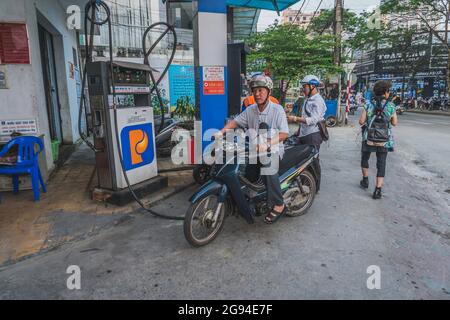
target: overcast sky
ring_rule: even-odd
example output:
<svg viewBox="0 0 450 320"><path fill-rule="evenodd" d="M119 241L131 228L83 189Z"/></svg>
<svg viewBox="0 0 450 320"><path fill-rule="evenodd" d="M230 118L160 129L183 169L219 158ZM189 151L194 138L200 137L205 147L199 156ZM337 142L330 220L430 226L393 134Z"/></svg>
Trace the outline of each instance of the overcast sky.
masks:
<svg viewBox="0 0 450 320"><path fill-rule="evenodd" d="M365 10L374 8L376 6L380 4L380 0L344 0L344 7L351 10L359 13ZM258 31L261 31L265 29L270 25L274 23L275 19L280 19L275 12L266 10L262 10L258 25ZM290 8L295 9L299 9L303 1L307 1L301 12L314 12L317 8L321 0L303 0ZM320 9L329 9L334 6L335 0L323 0Z"/></svg>

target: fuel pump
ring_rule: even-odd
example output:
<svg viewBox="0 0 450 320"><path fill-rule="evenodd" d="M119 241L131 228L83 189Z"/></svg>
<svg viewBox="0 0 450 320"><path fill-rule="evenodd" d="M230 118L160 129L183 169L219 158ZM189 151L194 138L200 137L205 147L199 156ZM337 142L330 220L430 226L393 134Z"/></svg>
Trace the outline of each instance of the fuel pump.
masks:
<svg viewBox="0 0 450 320"><path fill-rule="evenodd" d="M144 64L117 62L100 62L91 62L86 65L91 108L93 115L93 123L94 147L98 150L95 155L98 181L99 188L117 192L127 187L120 161L119 150L131 185L137 185L158 176L157 163L155 148L154 122L153 109L150 104L151 99L149 77L150 67ZM160 178L151 181L158 188L167 186L167 179ZM117 129L114 120L116 107L117 117ZM115 130L119 132L119 140L116 139ZM112 89L111 78L115 87Z"/></svg>
<svg viewBox="0 0 450 320"><path fill-rule="evenodd" d="M82 83L82 96L80 100L79 121L78 127L81 137L96 154L96 167L98 175L98 183L101 190L98 194L107 194L107 199L112 203L121 205L129 202L133 199L145 210L155 216L166 219L183 220L183 217L168 216L154 211L146 207L142 202L139 197L159 190L167 184L167 178L157 176L157 162L155 148L155 134L165 125L163 120L159 129L155 130L154 125L153 110L151 106L151 95L155 90L162 112L164 107L158 88L159 83L167 72L175 54L175 44L167 66L160 76L160 80L156 81L152 69L148 64L148 56L166 34L172 31L176 44L176 35L173 27L163 22L153 24L144 32L143 46L145 58L143 64L117 62L113 61L111 11L107 4L100 0L89 0L85 7L85 23L86 57ZM108 25L109 41L109 62L92 62L94 29L96 25ZM89 91L93 122L94 144L89 141L81 129L81 120L84 107L84 89L87 82L89 86ZM168 28L152 45L148 51L145 46L147 34L154 28L164 24ZM105 12L106 18L98 21L99 12L102 8ZM88 20L90 24L90 33L88 34Z"/></svg>

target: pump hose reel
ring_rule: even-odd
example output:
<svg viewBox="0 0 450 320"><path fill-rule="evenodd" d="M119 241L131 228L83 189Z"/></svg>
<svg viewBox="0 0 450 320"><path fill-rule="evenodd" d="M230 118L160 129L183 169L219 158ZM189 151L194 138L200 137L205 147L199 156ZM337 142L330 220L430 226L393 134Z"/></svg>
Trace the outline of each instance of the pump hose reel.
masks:
<svg viewBox="0 0 450 320"><path fill-rule="evenodd" d="M83 72L80 105L78 123L79 134L83 140L94 152L98 152L94 145L90 142L82 131L81 122L82 115L84 104L87 72L86 67L87 63L92 62L93 42L93 38L96 25L101 26L108 23L110 66L111 83L113 100L114 103L116 98L113 68L113 54L112 33L111 14L108 6L103 0L89 0L85 7L85 19L84 23L85 33L85 42L86 53L85 64ZM162 73L158 81L156 81L151 67L149 72L153 85L151 92L156 91L162 115L161 125L158 131L162 130L164 123L164 104L158 88L158 86L167 72L174 58L176 49L176 33L173 27L164 22L158 22L150 26L146 31L143 38L144 60L144 64L149 64L149 56L157 45L168 32L173 32L174 42L172 53L167 66ZM184 220L184 217L180 217L164 215L147 208L137 196L130 183L124 164L121 147L119 142L120 140L118 128L117 106L113 103L115 130L115 137L117 141L118 154L122 170L127 186L133 198L144 210L157 217L172 220ZM168 26L166 30L151 47L147 52L146 48L146 38L149 32L154 28L160 25ZM106 16L104 20L96 20L101 7L105 10ZM88 21L90 22L90 32L87 31Z"/></svg>

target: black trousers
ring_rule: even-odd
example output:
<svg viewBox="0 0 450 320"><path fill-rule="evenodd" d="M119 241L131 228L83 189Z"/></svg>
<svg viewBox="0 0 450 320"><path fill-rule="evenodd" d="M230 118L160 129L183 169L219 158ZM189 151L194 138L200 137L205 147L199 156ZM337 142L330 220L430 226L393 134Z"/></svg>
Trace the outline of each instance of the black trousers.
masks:
<svg viewBox="0 0 450 320"><path fill-rule="evenodd" d="M386 163L388 152L386 151L381 152L377 151L376 153L377 159L377 177L385 178L386 167ZM362 151L361 163L361 167L367 169L369 169L369 160L372 152L368 151Z"/></svg>
<svg viewBox="0 0 450 320"><path fill-rule="evenodd" d="M284 204L284 200L279 179L279 174L277 173L272 175L261 175L262 181L264 182L267 192L267 204L269 208L276 206L281 206ZM260 163L252 165L248 165L246 169L246 177L252 182L256 182L261 172L262 165Z"/></svg>
<svg viewBox="0 0 450 320"><path fill-rule="evenodd" d="M322 136L321 136L320 132L317 132L300 138L299 142L304 145L308 145L315 146L320 152L320 147L323 142Z"/></svg>
<svg viewBox="0 0 450 320"><path fill-rule="evenodd" d="M267 193L267 204L269 208L273 208L275 206L281 206L284 204L284 200L279 179L279 174L277 173L278 174L262 176L264 182L266 187Z"/></svg>

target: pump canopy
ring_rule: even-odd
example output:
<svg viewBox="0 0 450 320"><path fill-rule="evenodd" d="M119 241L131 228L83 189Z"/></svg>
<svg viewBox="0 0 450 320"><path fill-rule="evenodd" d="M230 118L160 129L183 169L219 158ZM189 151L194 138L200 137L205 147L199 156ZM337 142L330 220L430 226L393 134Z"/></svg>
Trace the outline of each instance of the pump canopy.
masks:
<svg viewBox="0 0 450 320"><path fill-rule="evenodd" d="M227 0L227 6L246 7L255 8L269 10L273 10L279 12L284 10L300 1L298 0Z"/></svg>

